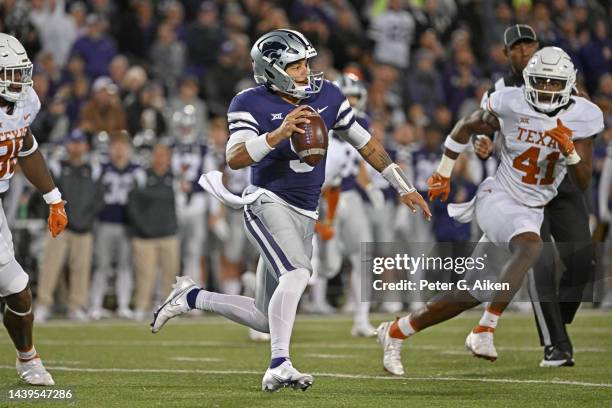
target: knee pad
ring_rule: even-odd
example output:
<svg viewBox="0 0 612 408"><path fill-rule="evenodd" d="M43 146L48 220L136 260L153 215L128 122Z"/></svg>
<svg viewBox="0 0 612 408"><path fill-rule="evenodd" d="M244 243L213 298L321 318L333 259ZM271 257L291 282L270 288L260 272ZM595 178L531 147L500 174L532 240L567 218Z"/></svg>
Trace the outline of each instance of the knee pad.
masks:
<svg viewBox="0 0 612 408"><path fill-rule="evenodd" d="M25 289L29 281L29 277L28 275L19 264L13 256L12 259L7 263L0 267L0 297L5 297L19 293Z"/></svg>

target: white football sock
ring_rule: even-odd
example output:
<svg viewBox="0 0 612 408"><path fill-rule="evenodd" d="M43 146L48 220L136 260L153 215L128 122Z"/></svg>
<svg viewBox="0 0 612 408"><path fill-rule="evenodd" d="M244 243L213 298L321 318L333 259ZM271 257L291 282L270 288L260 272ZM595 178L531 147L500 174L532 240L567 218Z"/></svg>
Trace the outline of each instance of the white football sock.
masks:
<svg viewBox="0 0 612 408"><path fill-rule="evenodd" d="M16 350L17 354L17 357L22 361L28 361L32 359L37 356L37 352L34 346L29 350L27 351L22 351Z"/></svg>
<svg viewBox="0 0 612 408"><path fill-rule="evenodd" d="M268 313L271 341L271 346L272 358L289 357L289 345L296 314L298 303L306 287L310 277L309 271L305 269L296 269L282 275L279 279L279 284L271 298L268 308Z"/></svg>
<svg viewBox="0 0 612 408"><path fill-rule="evenodd" d="M256 308L254 299L248 297L236 295L226 295L204 290L200 290L196 298L195 307L200 310L213 312L221 315L235 322L252 328L258 331L269 333L268 317Z"/></svg>
<svg viewBox="0 0 612 408"><path fill-rule="evenodd" d="M500 315L490 312L488 308L487 308L483 314L479 322L479 325L482 326L489 327L495 329L497 325Z"/></svg>

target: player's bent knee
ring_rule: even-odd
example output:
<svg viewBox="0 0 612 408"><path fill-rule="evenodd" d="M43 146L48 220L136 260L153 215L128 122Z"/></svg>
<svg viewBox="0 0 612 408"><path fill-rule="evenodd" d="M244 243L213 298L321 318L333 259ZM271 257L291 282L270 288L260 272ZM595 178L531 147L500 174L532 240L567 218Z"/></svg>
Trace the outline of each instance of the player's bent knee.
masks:
<svg viewBox="0 0 612 408"><path fill-rule="evenodd" d="M16 260L13 257L8 263L0 267L0 297L6 297L20 293L26 289L30 278Z"/></svg>
<svg viewBox="0 0 612 408"><path fill-rule="evenodd" d="M538 233L530 232L526 232L517 235L511 239L511 247L513 252L518 252L521 256L532 261L537 260L540 256L542 252L543 248L543 243L541 238Z"/></svg>
<svg viewBox="0 0 612 408"><path fill-rule="evenodd" d="M296 291L303 291L306 287L310 279L311 273L309 270L303 268L299 268L291 271L286 272L279 278L283 281L287 281L291 284L287 285L287 286Z"/></svg>
<svg viewBox="0 0 612 408"><path fill-rule="evenodd" d="M32 294L30 288L26 286L26 288L19 292L8 296L3 298L6 304L7 311L9 311L18 316L24 317L30 315L32 311Z"/></svg>

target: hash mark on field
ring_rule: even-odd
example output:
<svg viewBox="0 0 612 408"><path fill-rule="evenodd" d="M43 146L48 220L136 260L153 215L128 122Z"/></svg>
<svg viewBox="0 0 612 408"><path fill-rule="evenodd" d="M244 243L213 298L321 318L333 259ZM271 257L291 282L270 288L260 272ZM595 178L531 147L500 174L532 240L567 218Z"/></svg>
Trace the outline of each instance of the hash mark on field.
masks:
<svg viewBox="0 0 612 408"><path fill-rule="evenodd" d="M184 362L223 362L224 360L223 358L201 357L184 357L178 356L180 357L173 357L169 360Z"/></svg>
<svg viewBox="0 0 612 408"><path fill-rule="evenodd" d="M472 378L450 377L416 377L363 375L339 373L322 373L312 372L314 376L344 379L380 380L401 381L440 381L447 382L456 381L492 383L523 384L562 385L603 388L612 388L612 384L608 383L595 383L575 381L555 380L528 380L501 378ZM96 368L51 366L47 368L52 371L80 372L99 373L148 373L217 375L253 375L262 376L262 371L242 370L203 370L197 369L193 370L177 369L141 369L119 368ZM0 369L14 370L16 367L9 365L0 365Z"/></svg>
<svg viewBox="0 0 612 408"><path fill-rule="evenodd" d="M347 354L307 354L304 356L313 358L330 359L349 359L357 357L355 355Z"/></svg>

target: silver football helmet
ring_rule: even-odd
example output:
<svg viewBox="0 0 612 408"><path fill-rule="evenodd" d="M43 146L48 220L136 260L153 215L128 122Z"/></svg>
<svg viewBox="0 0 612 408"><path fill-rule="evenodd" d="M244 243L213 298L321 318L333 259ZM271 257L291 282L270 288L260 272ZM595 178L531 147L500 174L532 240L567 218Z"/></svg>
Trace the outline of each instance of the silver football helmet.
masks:
<svg viewBox="0 0 612 408"><path fill-rule="evenodd" d="M33 65L29 58L25 49L21 43L14 37L4 33L0 33L0 96L11 102L17 102L25 100L27 96L27 88L33 85L32 77Z"/></svg>
<svg viewBox="0 0 612 408"><path fill-rule="evenodd" d="M192 105L187 105L180 110L177 110L172 116L172 123L177 134L176 138L179 143L188 144L194 143L197 139L197 132L196 125L197 121L195 107Z"/></svg>
<svg viewBox="0 0 612 408"><path fill-rule="evenodd" d="M575 88L576 76L576 70L568 54L560 48L556 47L545 47L535 53L529 61L523 72L525 97L528 103L537 109L543 112L551 112L568 103L572 92ZM560 82L561 89L557 91L545 90L541 89L547 85L556 82Z"/></svg>
<svg viewBox="0 0 612 408"><path fill-rule="evenodd" d="M350 74L344 74L339 77L333 82L338 86L342 92L346 97L353 96L357 97L357 100L352 107L356 110L360 112L365 112L366 105L367 101L367 90L362 81L360 81L354 74L348 73Z"/></svg>
<svg viewBox="0 0 612 408"><path fill-rule="evenodd" d="M308 39L302 34L294 30L278 29L269 32L260 37L254 44L251 50L251 56L253 64L254 78L257 84L265 85L274 90L298 99L304 99L319 92L322 86L323 73L308 73L308 84L304 86L296 84L292 78L285 70L289 64L305 59L308 61L316 56L317 52Z"/></svg>

